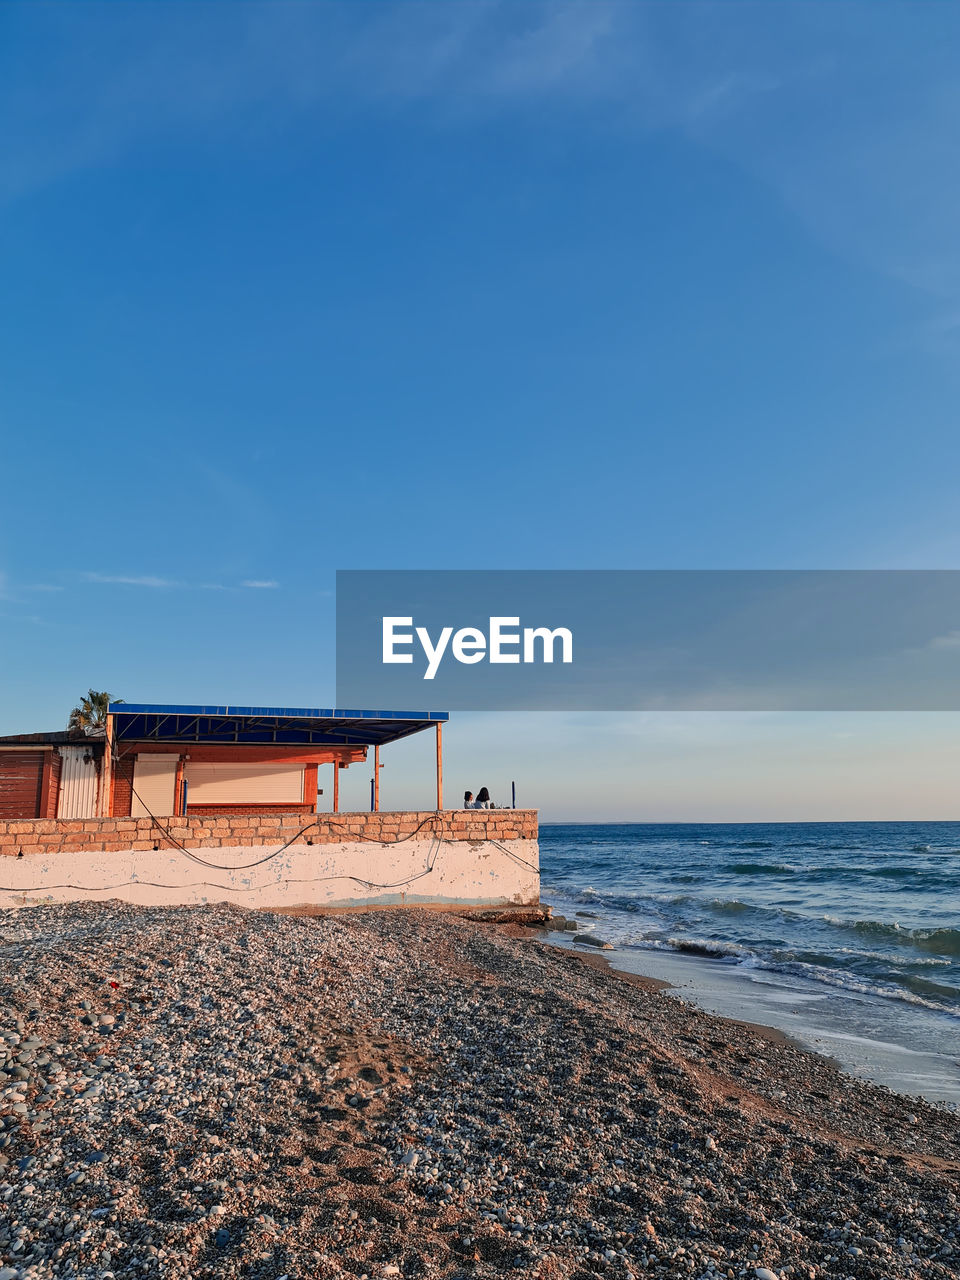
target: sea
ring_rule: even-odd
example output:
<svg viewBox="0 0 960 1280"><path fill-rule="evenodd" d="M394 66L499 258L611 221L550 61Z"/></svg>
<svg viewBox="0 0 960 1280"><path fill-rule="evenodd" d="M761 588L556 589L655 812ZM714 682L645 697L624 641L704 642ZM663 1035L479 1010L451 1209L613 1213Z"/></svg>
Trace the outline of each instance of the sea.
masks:
<svg viewBox="0 0 960 1280"><path fill-rule="evenodd" d="M614 944L607 956L614 965L668 981L675 995L717 1013L775 1027L836 1061L847 1071L948 1106L960 1106L960 822L817 823L540 825L542 899L578 925L581 933L562 937L565 944L583 946L587 936Z"/></svg>

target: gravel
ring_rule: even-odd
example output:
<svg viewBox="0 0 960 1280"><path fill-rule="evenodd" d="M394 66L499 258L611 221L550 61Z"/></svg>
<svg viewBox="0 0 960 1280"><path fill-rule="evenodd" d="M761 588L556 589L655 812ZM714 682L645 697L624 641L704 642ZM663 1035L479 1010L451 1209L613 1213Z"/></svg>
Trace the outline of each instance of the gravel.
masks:
<svg viewBox="0 0 960 1280"><path fill-rule="evenodd" d="M673 1277L782 1280L786 1277L955 1277L960 1269L960 1119L953 1113L844 1076L829 1062L752 1028L702 1014L588 958L549 947L524 931L413 909L309 918L250 912L229 905L150 909L109 902L41 906L8 914L0 929L0 1280L57 1277L260 1277L278 1280L403 1276Z"/></svg>

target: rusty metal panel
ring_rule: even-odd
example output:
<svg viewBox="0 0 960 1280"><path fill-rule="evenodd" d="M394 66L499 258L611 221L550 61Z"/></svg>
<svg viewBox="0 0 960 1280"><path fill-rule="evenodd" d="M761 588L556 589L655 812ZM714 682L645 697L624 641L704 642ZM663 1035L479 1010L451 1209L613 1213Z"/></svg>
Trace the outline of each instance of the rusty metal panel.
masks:
<svg viewBox="0 0 960 1280"><path fill-rule="evenodd" d="M44 763L44 773L41 783L40 816L44 818L55 819L57 815L62 760L58 750L46 752L46 759Z"/></svg>
<svg viewBox="0 0 960 1280"><path fill-rule="evenodd" d="M43 772L44 751L9 752L4 750L0 755L0 819L19 818L35 818L40 816L41 789Z"/></svg>

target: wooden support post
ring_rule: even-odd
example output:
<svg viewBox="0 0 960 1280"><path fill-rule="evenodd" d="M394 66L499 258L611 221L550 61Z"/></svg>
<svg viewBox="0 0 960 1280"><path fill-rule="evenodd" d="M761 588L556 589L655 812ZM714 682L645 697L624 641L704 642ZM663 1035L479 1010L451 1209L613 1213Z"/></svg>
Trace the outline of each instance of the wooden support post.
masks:
<svg viewBox="0 0 960 1280"><path fill-rule="evenodd" d="M183 791L184 773L185 765L183 755L178 757L175 780L174 805L173 812L174 816L185 816L183 800Z"/></svg>
<svg viewBox="0 0 960 1280"><path fill-rule="evenodd" d="M335 759L333 763L334 772L333 777L332 812L336 813L339 812L339 781L340 761Z"/></svg>
<svg viewBox="0 0 960 1280"><path fill-rule="evenodd" d="M305 805L309 805L309 812L316 812L318 803L318 763L307 763L304 769L303 792L303 801Z"/></svg>
<svg viewBox="0 0 960 1280"><path fill-rule="evenodd" d="M437 782L437 811L443 810L443 777L442 754L442 722L438 721L436 725L436 760Z"/></svg>
<svg viewBox="0 0 960 1280"><path fill-rule="evenodd" d="M105 722L105 733L104 752L101 771L99 805L100 817L112 817L112 764L114 717L108 713Z"/></svg>
<svg viewBox="0 0 960 1280"><path fill-rule="evenodd" d="M380 749L379 745L375 745L374 750L374 811L379 813L380 805Z"/></svg>

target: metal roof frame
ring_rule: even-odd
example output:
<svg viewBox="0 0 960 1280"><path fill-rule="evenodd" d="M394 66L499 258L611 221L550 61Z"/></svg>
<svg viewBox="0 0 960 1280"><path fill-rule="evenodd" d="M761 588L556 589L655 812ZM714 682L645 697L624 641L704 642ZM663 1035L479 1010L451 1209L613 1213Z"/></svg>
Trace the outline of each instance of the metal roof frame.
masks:
<svg viewBox="0 0 960 1280"><path fill-rule="evenodd" d="M137 704L124 702L110 704L109 711L113 719L115 741L165 742L252 745L383 746L449 720L448 713L335 709Z"/></svg>

